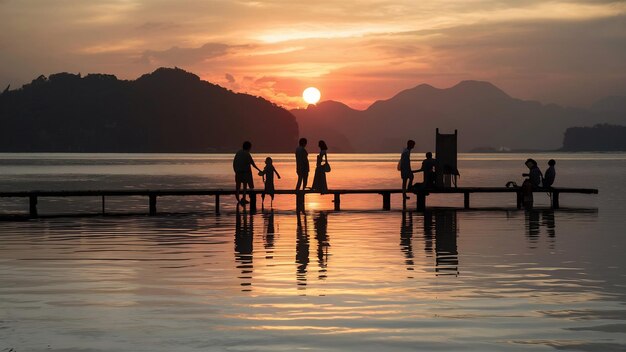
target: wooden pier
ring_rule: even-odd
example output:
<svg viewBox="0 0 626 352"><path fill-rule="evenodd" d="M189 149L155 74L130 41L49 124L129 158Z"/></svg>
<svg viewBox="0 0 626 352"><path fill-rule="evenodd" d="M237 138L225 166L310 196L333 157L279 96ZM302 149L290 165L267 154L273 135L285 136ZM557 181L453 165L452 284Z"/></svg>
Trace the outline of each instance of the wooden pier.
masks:
<svg viewBox="0 0 626 352"><path fill-rule="evenodd" d="M105 202L107 197L129 197L134 196L147 197L150 215L157 215L157 197L174 196L213 196L215 201L215 211L218 215L220 211L220 196L234 196L235 190L211 189L168 189L166 190L109 190L43 191L0 192L0 198L29 198L29 216L35 218L39 215L37 206L39 198L52 197L100 197L102 204L102 214L105 214ZM416 209L420 211L425 210L427 196L431 194L463 194L464 198L463 208L467 209L471 208L470 198L471 194L484 193L513 193L516 197L517 208L521 210L523 197L521 188L491 187L459 187L457 188L437 188L411 191L411 198L416 197ZM341 210L341 195L360 194L379 194L382 199L382 210L391 210L391 194L402 194L401 189L334 189L325 193L333 196L335 210ZM566 193L573 194L598 194L598 189L576 188L542 188L534 190L535 193L547 193L551 195L551 207L557 210L560 206L560 194ZM275 190L276 195L296 195L296 210L304 210L306 195L320 192L309 190L304 191L288 190ZM263 190L253 190L247 192L250 202L249 206L252 212L257 209L257 196L261 194Z"/></svg>

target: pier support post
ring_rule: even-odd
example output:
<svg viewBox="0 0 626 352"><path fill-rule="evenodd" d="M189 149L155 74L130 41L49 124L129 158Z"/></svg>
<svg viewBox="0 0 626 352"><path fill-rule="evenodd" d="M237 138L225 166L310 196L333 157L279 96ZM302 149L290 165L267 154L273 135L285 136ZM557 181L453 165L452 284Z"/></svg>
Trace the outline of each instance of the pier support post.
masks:
<svg viewBox="0 0 626 352"><path fill-rule="evenodd" d="M555 191L553 191L552 194L552 209L559 209L560 206L559 201L559 192Z"/></svg>
<svg viewBox="0 0 626 352"><path fill-rule="evenodd" d="M383 206L383 210L390 210L391 206L391 194L388 192L384 192L386 193L382 193L383 203L382 208Z"/></svg>
<svg viewBox="0 0 626 352"><path fill-rule="evenodd" d="M516 203L517 209L522 209L523 201L523 195L520 189L516 193Z"/></svg>
<svg viewBox="0 0 626 352"><path fill-rule="evenodd" d="M30 195L29 198L29 203L30 217L34 218L38 217L38 213L37 204L38 203L37 196L33 195Z"/></svg>
<svg viewBox="0 0 626 352"><path fill-rule="evenodd" d="M340 206L341 202L340 197L340 193L334 193L334 210L336 211L340 211Z"/></svg>
<svg viewBox="0 0 626 352"><path fill-rule="evenodd" d="M296 191L296 210L299 211L304 211L305 207L305 192L303 191Z"/></svg>
<svg viewBox="0 0 626 352"><path fill-rule="evenodd" d="M220 214L220 196L219 194L215 194L215 212L216 214Z"/></svg>
<svg viewBox="0 0 626 352"><path fill-rule="evenodd" d="M153 216L156 215L157 211L156 204L156 200L157 196L154 194L149 194L149 215Z"/></svg>
<svg viewBox="0 0 626 352"><path fill-rule="evenodd" d="M426 193L424 192L420 192L416 193L416 195L417 200L416 209L418 211L424 211L426 207Z"/></svg>
<svg viewBox="0 0 626 352"><path fill-rule="evenodd" d="M470 207L470 193L468 192L464 192L464 207L465 209L469 209Z"/></svg>

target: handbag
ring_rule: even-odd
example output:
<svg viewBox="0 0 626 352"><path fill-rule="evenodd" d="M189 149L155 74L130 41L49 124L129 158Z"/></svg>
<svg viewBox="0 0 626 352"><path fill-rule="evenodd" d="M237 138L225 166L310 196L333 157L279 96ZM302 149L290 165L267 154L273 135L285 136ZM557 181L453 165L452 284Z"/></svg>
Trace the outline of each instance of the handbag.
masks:
<svg viewBox="0 0 626 352"><path fill-rule="evenodd" d="M327 161L323 166L323 171L327 173L331 171L331 168L329 163Z"/></svg>

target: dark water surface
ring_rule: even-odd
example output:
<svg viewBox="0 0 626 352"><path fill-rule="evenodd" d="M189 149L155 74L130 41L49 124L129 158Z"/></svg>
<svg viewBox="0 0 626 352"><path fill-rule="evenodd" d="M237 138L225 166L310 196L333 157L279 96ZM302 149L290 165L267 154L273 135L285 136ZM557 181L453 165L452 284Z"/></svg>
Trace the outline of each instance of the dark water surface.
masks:
<svg viewBox="0 0 626 352"><path fill-rule="evenodd" d="M224 200L224 213L214 216L212 197L166 199L158 201L163 214L156 216L53 217L27 221L0 221L0 351L349 351L553 351L626 351L626 265L625 248L626 154L559 154L535 156L543 166L549 157L557 159L557 186L599 187L599 196L562 195L560 211L548 210L548 196L537 195L538 210L529 212L514 210L514 195L482 195L471 199L474 206L499 207L503 210L456 210L449 207L462 205L462 198L445 196L428 200L439 208L426 212L402 211L396 198L391 212L380 211L380 196L347 196L342 199L342 212L333 212L332 196L308 196L306 213L293 212L294 198L278 195L273 208L253 214L236 211L232 200ZM230 156L184 155L30 155L0 154L0 190L231 187ZM398 187L397 155L330 155L329 188ZM510 180L519 181L525 155L464 155L461 159L462 186L499 186ZM97 199L41 199L40 212L50 214L99 211ZM283 179L276 181L277 188L292 188L294 163L290 155L277 155L274 162ZM146 212L145 199L110 199L106 210L115 213ZM24 200L0 200L0 213L20 214L28 210Z"/></svg>

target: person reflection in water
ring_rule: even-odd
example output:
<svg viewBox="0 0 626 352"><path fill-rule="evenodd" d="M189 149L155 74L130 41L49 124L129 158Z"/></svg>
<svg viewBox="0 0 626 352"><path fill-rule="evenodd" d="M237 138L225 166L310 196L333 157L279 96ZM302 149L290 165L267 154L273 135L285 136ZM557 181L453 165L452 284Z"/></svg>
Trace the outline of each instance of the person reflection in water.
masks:
<svg viewBox="0 0 626 352"><path fill-rule="evenodd" d="M423 228L424 236L423 234L424 242L424 250L426 257L432 257L433 254L435 237L433 227L433 214L431 210L425 210L423 213Z"/></svg>
<svg viewBox="0 0 626 352"><path fill-rule="evenodd" d="M254 162L250 153L251 148L251 144L248 140L243 143L242 149L237 152L233 160L233 168L235 173L236 191L236 197L238 204L244 205L249 203L246 199L246 191L248 187L252 190L254 187L251 166L261 172ZM240 200L240 190L243 184L243 195Z"/></svg>
<svg viewBox="0 0 626 352"><path fill-rule="evenodd" d="M327 278L327 263L329 255L328 252L329 246L330 248L329 239L327 233L328 214L325 212L320 212L314 219L314 227L316 232L317 250L317 255L319 268L319 272L318 279L323 280Z"/></svg>
<svg viewBox="0 0 626 352"><path fill-rule="evenodd" d="M307 220L305 212L298 211L297 214L296 252L296 256L295 260L297 265L296 273L296 277L298 288L298 290L302 290L306 289L307 281L306 274L309 261L309 239L307 227Z"/></svg>
<svg viewBox="0 0 626 352"><path fill-rule="evenodd" d="M403 200L410 199L407 195L407 189L412 188L414 176L411 167L411 161L410 159L411 151L415 146L415 141L408 139L406 148L402 152L400 160L398 164L398 169L401 174L402 184L402 188Z"/></svg>
<svg viewBox="0 0 626 352"><path fill-rule="evenodd" d="M253 267L253 216L250 212L249 219L246 212L241 212L237 209L236 215L235 238L235 260L237 264L236 268L241 270L241 275L238 277L243 281L239 284L243 287L241 291L251 291Z"/></svg>
<svg viewBox="0 0 626 352"><path fill-rule="evenodd" d="M296 149L295 153L296 163L296 170L298 178L296 188L296 190L302 189L303 190L306 188L308 179L309 171L308 151L305 148L307 144L307 139L302 137L299 141L299 145Z"/></svg>
<svg viewBox="0 0 626 352"><path fill-rule="evenodd" d="M545 228L550 246L553 247L555 241L556 231L554 212L553 210L531 210L526 211L525 215L526 225L526 234L529 244L529 248L532 249L537 248L542 228Z"/></svg>
<svg viewBox="0 0 626 352"><path fill-rule="evenodd" d="M413 216L411 212L402 211L402 221L400 231L400 246L405 258L406 271L414 271L414 256L412 243L413 231ZM407 277L409 278L413 278L413 274Z"/></svg>
<svg viewBox="0 0 626 352"><path fill-rule="evenodd" d="M320 140L318 144L320 151L317 157L315 173L313 182L312 189L318 191L323 194L327 193L328 189L327 184L326 173L330 171L330 165L327 158L327 152L328 148L324 140Z"/></svg>
<svg viewBox="0 0 626 352"><path fill-rule="evenodd" d="M275 229L274 216L274 212L272 209L268 214L264 214L265 228L266 230L263 237L264 243L264 247L266 251L266 259L272 259L274 252Z"/></svg>

